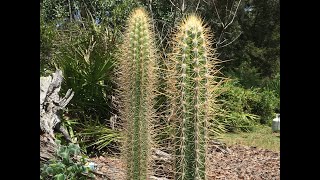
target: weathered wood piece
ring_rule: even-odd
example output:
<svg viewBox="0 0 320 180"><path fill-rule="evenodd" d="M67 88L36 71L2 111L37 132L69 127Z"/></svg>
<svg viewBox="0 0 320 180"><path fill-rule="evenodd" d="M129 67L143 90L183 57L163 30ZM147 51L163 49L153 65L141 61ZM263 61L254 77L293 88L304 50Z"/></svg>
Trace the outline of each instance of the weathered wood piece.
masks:
<svg viewBox="0 0 320 180"><path fill-rule="evenodd" d="M50 76L46 77L40 77L40 161L45 161L51 158L55 152L57 146L55 140L54 131L61 132L67 140L67 141L71 142L71 138L65 129L60 125L61 121L56 113L61 109L65 108L72 98L74 94L70 88L62 99L59 95L63 78L61 70L57 69L55 73Z"/></svg>

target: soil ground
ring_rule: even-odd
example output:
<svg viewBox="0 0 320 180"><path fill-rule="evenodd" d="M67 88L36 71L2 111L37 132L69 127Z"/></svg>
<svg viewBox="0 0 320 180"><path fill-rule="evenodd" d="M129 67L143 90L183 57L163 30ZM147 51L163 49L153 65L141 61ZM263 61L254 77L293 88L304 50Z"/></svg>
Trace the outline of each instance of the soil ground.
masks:
<svg viewBox="0 0 320 180"><path fill-rule="evenodd" d="M240 145L233 145L227 147L223 149L213 146L210 148L209 163L209 180L236 180L240 179L249 180L280 180L280 153L274 151L252 147ZM125 175L124 168L124 163L120 159L113 157L105 157L101 156L99 157L91 158L91 160L97 164L97 179L102 179L123 180Z"/></svg>

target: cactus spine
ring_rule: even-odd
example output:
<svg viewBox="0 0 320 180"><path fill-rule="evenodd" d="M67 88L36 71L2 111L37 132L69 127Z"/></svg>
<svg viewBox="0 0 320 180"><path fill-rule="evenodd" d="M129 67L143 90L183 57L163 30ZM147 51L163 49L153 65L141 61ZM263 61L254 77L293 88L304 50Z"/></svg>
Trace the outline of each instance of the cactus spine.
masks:
<svg viewBox="0 0 320 180"><path fill-rule="evenodd" d="M152 141L152 127L154 116L153 104L154 105L155 74L156 65L155 58L154 37L148 16L144 9L138 8L132 12L128 20L123 44L120 48L120 53L118 77L119 82L121 105L121 118L125 123L126 133L123 148L127 165L127 179L133 179L135 180L146 179L150 176L152 165L151 153Z"/></svg>
<svg viewBox="0 0 320 180"><path fill-rule="evenodd" d="M209 29L204 26L200 18L195 15L189 15L178 27L177 32L175 32L172 44L171 64L169 73L171 73L169 80L171 85L170 92L173 98L171 103L172 109L172 117L175 123L175 162L175 179L188 180L193 179L202 180L207 179L206 174L206 162L208 131L209 123L213 116L214 104L214 90L217 84L215 81L215 74L219 71L215 70L216 58L214 58L214 50L210 48L211 44L211 39Z"/></svg>

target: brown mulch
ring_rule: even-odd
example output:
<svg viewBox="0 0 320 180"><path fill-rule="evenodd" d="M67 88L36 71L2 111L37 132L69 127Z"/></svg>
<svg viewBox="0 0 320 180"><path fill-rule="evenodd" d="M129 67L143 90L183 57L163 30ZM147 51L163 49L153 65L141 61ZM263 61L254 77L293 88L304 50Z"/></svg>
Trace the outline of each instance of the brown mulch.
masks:
<svg viewBox="0 0 320 180"><path fill-rule="evenodd" d="M249 147L237 145L235 146L228 147L229 152L225 153L221 152L217 152L214 148L209 157L209 166L210 170L208 179L213 180L221 180L225 179L230 180L236 179L255 180L280 180L280 155L279 153L264 149L260 149L253 147Z"/></svg>
<svg viewBox="0 0 320 180"><path fill-rule="evenodd" d="M105 156L106 157L101 156L99 157L92 158L89 160L97 164L96 171L99 174L95 174L97 180L105 180L103 179L112 180L125 180L125 166L123 162L118 158L113 157L109 157Z"/></svg>
<svg viewBox="0 0 320 180"><path fill-rule="evenodd" d="M280 180L280 153L264 149L259 149L259 148L236 145L237 146L223 147L224 148L214 147L214 146L210 148L209 163L209 180L236 180L240 179L249 180ZM122 163L120 159L113 157L101 157L91 158L91 160L97 164L96 176L98 180L102 179L123 180L125 179L124 163Z"/></svg>

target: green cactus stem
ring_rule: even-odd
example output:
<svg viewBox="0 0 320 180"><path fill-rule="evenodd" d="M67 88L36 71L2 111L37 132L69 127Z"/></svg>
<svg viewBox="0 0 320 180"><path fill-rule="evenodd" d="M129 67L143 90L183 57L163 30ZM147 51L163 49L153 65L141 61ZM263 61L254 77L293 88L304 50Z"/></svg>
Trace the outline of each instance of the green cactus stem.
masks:
<svg viewBox="0 0 320 180"><path fill-rule="evenodd" d="M193 179L202 180L207 179L206 175L208 130L210 119L212 119L214 114L214 90L217 85L215 73L217 73L216 66L217 60L215 57L214 49L211 49L211 36L208 28L204 26L200 18L195 15L189 15L178 27L177 32L175 32L172 44L171 64L169 72L169 79L171 86L169 91L173 98L172 103L172 114L171 118L175 121L175 179L184 180L189 180Z"/></svg>
<svg viewBox="0 0 320 180"><path fill-rule="evenodd" d="M127 179L134 180L148 179L151 173L152 161L151 155L152 141L152 127L154 119L154 109L153 111L155 92L155 74L156 65L155 54L154 35L152 31L151 21L144 9L138 8L132 12L128 20L123 43L120 49L119 59L118 84L120 89L121 109L121 119L125 122L124 126L126 130L125 141L123 146L123 150L127 165Z"/></svg>

